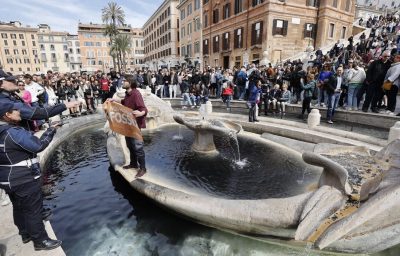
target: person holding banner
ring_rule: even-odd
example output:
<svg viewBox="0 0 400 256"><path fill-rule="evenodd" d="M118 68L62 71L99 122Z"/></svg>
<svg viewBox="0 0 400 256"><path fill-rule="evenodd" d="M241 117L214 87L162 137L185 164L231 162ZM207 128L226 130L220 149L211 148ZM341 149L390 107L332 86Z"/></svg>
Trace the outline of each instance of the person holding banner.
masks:
<svg viewBox="0 0 400 256"><path fill-rule="evenodd" d="M137 89L137 83L132 75L126 75L125 80L123 83L123 87L126 91L125 98L120 102L125 106L133 110L132 112L136 119L137 124L139 129L146 127L146 116L148 111L145 105L141 93ZM146 173L145 157L145 153L143 148L144 144L143 140L139 140L136 138L125 136L127 146L130 152L130 164L122 167L125 169L137 168L139 169L135 177L138 178L142 176Z"/></svg>

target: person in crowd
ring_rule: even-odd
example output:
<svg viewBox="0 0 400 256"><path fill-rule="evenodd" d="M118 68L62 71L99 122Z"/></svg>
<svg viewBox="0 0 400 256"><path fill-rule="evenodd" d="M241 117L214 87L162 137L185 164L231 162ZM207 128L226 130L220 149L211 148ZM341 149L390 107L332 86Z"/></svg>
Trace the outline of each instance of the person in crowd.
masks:
<svg viewBox="0 0 400 256"><path fill-rule="evenodd" d="M272 111L274 112L275 115L279 111L277 107L277 104L279 100L281 97L281 92L279 84L275 84L273 88L270 92L270 99L269 103L272 107Z"/></svg>
<svg viewBox="0 0 400 256"><path fill-rule="evenodd" d="M291 92L288 90L288 86L285 84L283 85L282 86L281 96L278 100L277 104L278 108L282 115L286 115L286 105L288 105L291 101Z"/></svg>
<svg viewBox="0 0 400 256"><path fill-rule="evenodd" d="M384 81L391 84L390 89L386 91L388 98L387 112L386 113L390 115L394 115L394 113L396 106L396 100L398 92L400 85L400 53L395 53L393 57L393 63L387 72Z"/></svg>
<svg viewBox="0 0 400 256"><path fill-rule="evenodd" d="M94 98L94 94L92 86L89 81L85 81L84 84L84 88L83 86L84 91L84 95L85 101L87 108L88 113L92 113L95 111Z"/></svg>
<svg viewBox="0 0 400 256"><path fill-rule="evenodd" d="M227 81L223 83L222 99L223 101L226 105L227 110L230 111L231 111L231 102L233 98L234 88L233 84L231 81Z"/></svg>
<svg viewBox="0 0 400 256"><path fill-rule="evenodd" d="M47 94L48 96L47 106L53 106L57 104L58 100L58 98L55 92L53 87L51 85L49 80L45 80L44 82L44 86Z"/></svg>
<svg viewBox="0 0 400 256"><path fill-rule="evenodd" d="M164 97L164 78L163 80L164 74L162 73L162 69L160 69L156 75L156 78L157 88L155 93L157 96L159 92L159 97L162 98Z"/></svg>
<svg viewBox="0 0 400 256"><path fill-rule="evenodd" d="M170 80L169 93L170 99L175 98L176 98L177 94L177 88L179 83L178 80L178 73L173 70L171 71Z"/></svg>
<svg viewBox="0 0 400 256"><path fill-rule="evenodd" d="M23 81L19 81L17 82L18 90L16 93L27 105L31 106L31 102L32 100L31 93L29 91L25 89L25 83Z"/></svg>
<svg viewBox="0 0 400 256"><path fill-rule="evenodd" d="M366 74L363 68L359 65L358 61L354 61L353 66L349 71L347 79L348 81L348 99L347 104L348 110L358 110L359 106L359 101L358 94L366 78Z"/></svg>
<svg viewBox="0 0 400 256"><path fill-rule="evenodd" d="M313 92L315 88L316 84L315 78L314 74L310 73L309 73L306 78L306 81L303 80L305 79L301 79L300 84L301 82L301 86L304 91L303 99L302 104L302 110L300 118L304 120L304 116L306 109L308 114L311 112L311 105L310 107Z"/></svg>
<svg viewBox="0 0 400 256"><path fill-rule="evenodd" d="M327 95L326 96L325 84L329 79L332 74L331 67L329 63L325 63L323 66L323 70L319 73L317 85L318 89L318 97L317 106L322 107L326 105L325 102L328 102L325 99Z"/></svg>
<svg viewBox="0 0 400 256"><path fill-rule="evenodd" d="M24 76L25 86L26 84L25 89L30 92L32 98L31 103L32 106L34 107L38 107L39 105L39 100L38 96L44 93L45 92L44 88L37 83L33 81L33 77L29 74L25 74Z"/></svg>
<svg viewBox="0 0 400 256"><path fill-rule="evenodd" d="M110 84L111 84L109 79L108 79L106 74L103 74L100 80L100 84L101 88L100 95L101 95L102 103L104 103L109 96L110 90Z"/></svg>
<svg viewBox="0 0 400 256"><path fill-rule="evenodd" d="M41 189L41 173L37 154L43 150L48 146L56 132L56 128L60 123L53 125L44 132L42 136L38 138L28 131L18 125L22 120L21 114L17 104L10 102L0 101L0 145L1 149L0 160L0 188L5 190L9 196L13 206L13 210L14 222L18 229L23 243L27 243L33 241L35 251L44 250L51 250L60 246L62 241L50 239L45 229L43 221L43 197Z"/></svg>
<svg viewBox="0 0 400 256"><path fill-rule="evenodd" d="M238 89L238 95L239 95L238 99L241 100L245 100L245 91L246 83L248 80L248 79L245 67L242 67L240 71L238 72L236 81L236 85Z"/></svg>
<svg viewBox="0 0 400 256"><path fill-rule="evenodd" d="M366 77L365 82L367 87L366 90L366 96L362 108L362 112L367 112L371 106L371 111L375 113L379 113L378 106L378 102L382 101L384 94L382 88L385 76L391 65L390 56L390 52L385 51L380 59L374 61L369 65L366 73Z"/></svg>
<svg viewBox="0 0 400 256"><path fill-rule="evenodd" d="M247 102L247 103L249 110L249 122L259 122L259 120L257 118L257 111L256 113L257 104L259 103L261 92L262 94L261 87L261 80L258 80L257 84L251 87L250 92L249 98Z"/></svg>
<svg viewBox="0 0 400 256"><path fill-rule="evenodd" d="M188 76L184 73L183 74L182 82L181 84L181 88L180 88L183 101L183 104L182 109L186 109L187 108L186 105L191 106L189 107L194 108L195 103L192 100L190 93L190 85L188 80Z"/></svg>
<svg viewBox="0 0 400 256"><path fill-rule="evenodd" d="M333 120L332 120L340 98L340 95L342 91L342 84L343 80L342 76L343 72L343 69L344 68L340 67L336 70L336 74L330 76L328 82L327 82L325 87L327 94L328 99L328 103L327 108L328 106L327 115L327 121L329 124L333 124Z"/></svg>
<svg viewBox="0 0 400 256"><path fill-rule="evenodd" d="M139 129L146 128L146 116L148 112L143 100L141 93L137 89L137 81L135 81L131 75L126 75L123 87L126 91L126 97L120 102L125 106L133 110L132 114L135 116L137 124ZM146 172L146 167L144 147L144 142L134 138L129 137L125 137L126 143L130 153L130 164L122 167L125 169L139 169L135 177L138 178L142 177Z"/></svg>
<svg viewBox="0 0 400 256"><path fill-rule="evenodd" d="M0 103L10 102L16 105L16 108L20 110L23 121L21 123L24 127L29 128L29 120L43 120L59 114L69 108L76 106L76 103L71 103L57 104L53 106L41 107L35 107L27 105L16 94L18 87L16 83L16 77L9 74L0 69Z"/></svg>

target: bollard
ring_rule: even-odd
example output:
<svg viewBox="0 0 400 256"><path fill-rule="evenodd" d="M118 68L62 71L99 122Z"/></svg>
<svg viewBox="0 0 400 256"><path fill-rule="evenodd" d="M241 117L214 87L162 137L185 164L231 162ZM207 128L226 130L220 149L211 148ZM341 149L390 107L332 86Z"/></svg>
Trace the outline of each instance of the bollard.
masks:
<svg viewBox="0 0 400 256"><path fill-rule="evenodd" d="M400 139L400 121L399 121L395 123L393 127L390 128L389 136L388 137L388 144L394 140L399 139Z"/></svg>
<svg viewBox="0 0 400 256"><path fill-rule="evenodd" d="M307 124L310 129L314 129L316 126L320 125L320 122L321 114L320 114L318 109L312 109L309 115L308 116Z"/></svg>
<svg viewBox="0 0 400 256"><path fill-rule="evenodd" d="M148 86L146 86L145 92L147 96L151 95L151 88Z"/></svg>
<svg viewBox="0 0 400 256"><path fill-rule="evenodd" d="M206 104L206 112L207 114L211 114L212 112L212 105L211 101L207 101Z"/></svg>

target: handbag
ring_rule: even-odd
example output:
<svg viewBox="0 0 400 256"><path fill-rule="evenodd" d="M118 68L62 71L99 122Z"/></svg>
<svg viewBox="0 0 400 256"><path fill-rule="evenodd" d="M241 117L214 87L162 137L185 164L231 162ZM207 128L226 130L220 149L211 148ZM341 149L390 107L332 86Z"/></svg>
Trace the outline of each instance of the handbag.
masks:
<svg viewBox="0 0 400 256"><path fill-rule="evenodd" d="M382 88L387 91L391 90L392 86L393 86L393 82L392 82L388 80L386 81L384 81Z"/></svg>

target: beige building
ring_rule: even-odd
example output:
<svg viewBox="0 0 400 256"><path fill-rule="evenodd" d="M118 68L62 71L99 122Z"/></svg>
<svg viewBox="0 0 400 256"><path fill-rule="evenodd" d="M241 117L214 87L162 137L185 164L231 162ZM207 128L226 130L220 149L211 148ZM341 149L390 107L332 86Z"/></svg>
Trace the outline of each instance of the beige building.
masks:
<svg viewBox="0 0 400 256"><path fill-rule="evenodd" d="M179 59L180 63L184 63L187 65L192 65L201 68L202 59L202 29L201 25L202 15L202 5L201 0L181 0L177 7L179 16L180 24L179 29L180 57Z"/></svg>
<svg viewBox="0 0 400 256"><path fill-rule="evenodd" d="M67 42L69 54L70 62L70 71L73 72L77 72L81 71L82 67L82 63L80 51L80 44L79 39L77 35L68 35L67 38Z"/></svg>
<svg viewBox="0 0 400 256"><path fill-rule="evenodd" d="M156 70L160 68L171 67L175 67L180 65L178 60L180 55L179 38L179 19L178 12L176 8L178 4L178 0L165 0L161 5L146 22L143 27L144 36L145 58L145 65L151 69Z"/></svg>
<svg viewBox="0 0 400 256"><path fill-rule="evenodd" d="M32 73L36 73L41 71L41 63L39 57L39 47L37 35L38 29L29 27L30 26L23 27L21 23L17 21L13 22L7 23L0 23L0 67L3 67L5 71L15 73L13 74Z"/></svg>
<svg viewBox="0 0 400 256"><path fill-rule="evenodd" d="M110 40L108 36L104 35L105 28L105 24L85 24L79 23L78 28L78 35L80 46L82 65L82 70L91 72L101 70L104 72L108 72L110 68L114 68L113 59L110 53ZM121 34L129 34L133 41L135 37L138 41L143 35L140 29L134 29L129 26L122 27L118 27L118 32ZM134 51L136 42L132 41L131 48L132 51L126 55L126 69L129 70L137 69ZM115 67L117 67L117 59L115 59L116 62ZM143 55L139 57L143 59Z"/></svg>
<svg viewBox="0 0 400 256"><path fill-rule="evenodd" d="M55 72L59 72L63 73L70 72L70 64L68 46L67 42L68 32L61 32L51 31L50 26L46 24L39 24L38 39L40 50L40 57L44 71L51 70Z"/></svg>
<svg viewBox="0 0 400 256"><path fill-rule="evenodd" d="M133 67L137 69L140 69L144 67L145 58L144 49L144 40L143 33L142 29L138 28L132 28L131 33L132 33L132 37L131 50L129 63L131 67Z"/></svg>
<svg viewBox="0 0 400 256"><path fill-rule="evenodd" d="M272 63L276 63L299 52L304 51L308 46L319 47L332 42L349 37L352 32L352 24L354 20L355 4L353 0L325 0L321 1L313 0L254 0L250 1L240 0L229 0L225 1L211 0L204 0L203 11L203 43L204 65L229 67L245 65L253 62L258 63L263 57L262 53L266 50Z"/></svg>

